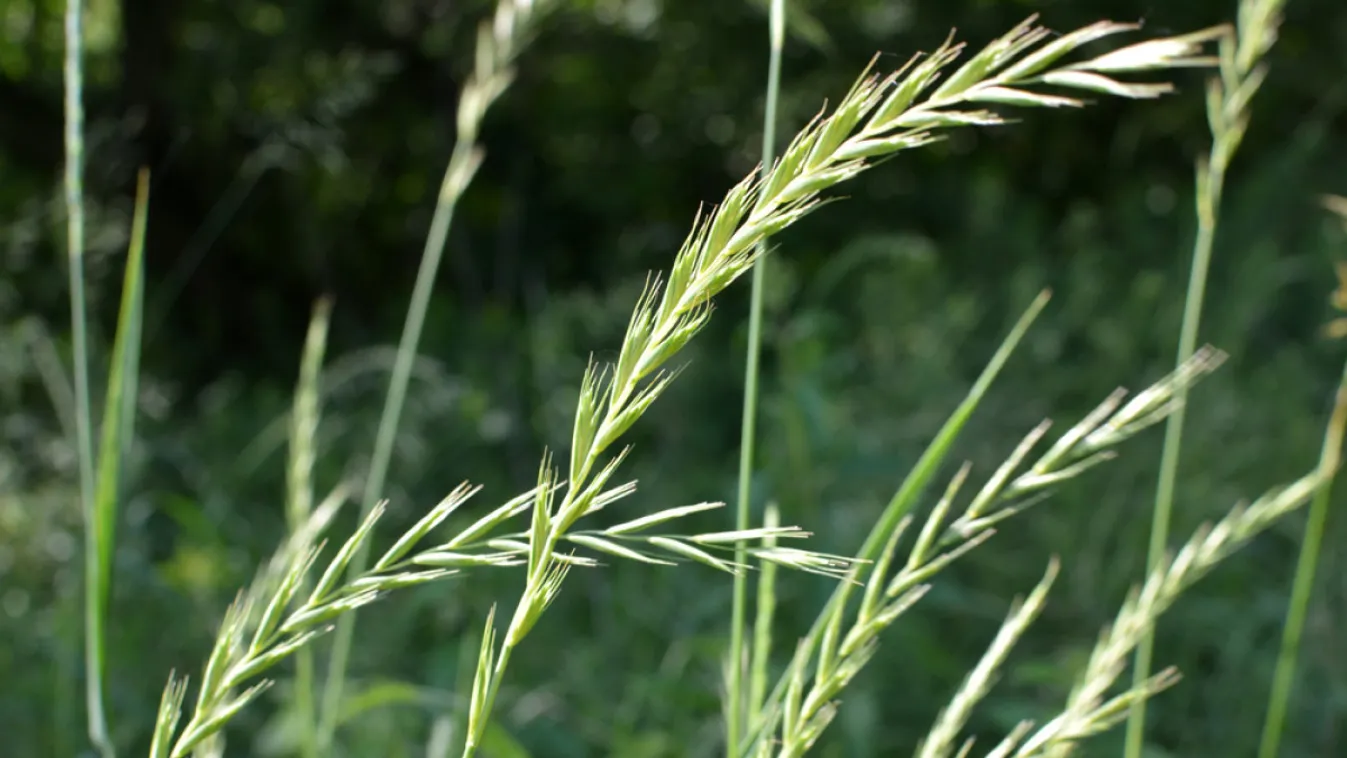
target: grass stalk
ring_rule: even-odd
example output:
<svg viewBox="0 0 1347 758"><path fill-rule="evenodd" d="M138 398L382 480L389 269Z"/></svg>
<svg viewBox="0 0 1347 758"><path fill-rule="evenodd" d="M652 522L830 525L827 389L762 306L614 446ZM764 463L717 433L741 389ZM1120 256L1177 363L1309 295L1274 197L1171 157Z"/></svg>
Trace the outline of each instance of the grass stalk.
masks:
<svg viewBox="0 0 1347 758"><path fill-rule="evenodd" d="M96 750L105 758L114 755L108 728L104 702L106 610L111 555L106 552L101 528L109 519L96 510L95 473L89 370L89 357L84 266L85 223L83 185L83 0L67 0L64 18L65 51L64 60L64 195L67 220L67 256L72 337L72 356L76 410L75 431L85 543L84 623L86 720L88 737Z"/></svg>
<svg viewBox="0 0 1347 758"><path fill-rule="evenodd" d="M1277 755L1294 682L1297 656L1314 584L1315 572L1326 524L1333 479L1339 465L1344 431L1347 426L1347 366L1337 392L1330 423L1325 433L1318 470L1321 480L1311 504L1293 583L1266 716L1257 758L1273 758Z"/></svg>
<svg viewBox="0 0 1347 758"><path fill-rule="evenodd" d="M478 33L475 66L458 103L456 142L441 184L411 296L377 430L375 444L361 502L361 519L368 517L382 497L413 366L418 350L428 307L456 207L484 159L484 152L477 139L487 110L505 90L513 78L512 66L538 8L549 0L499 0L492 23L482 23ZM339 621L331 648L318 735L319 751L326 752L330 747L341 710L345 677L354 631L355 615L347 615ZM352 576L358 576L368 565L368 542L362 542L349 567Z"/></svg>
<svg viewBox="0 0 1347 758"><path fill-rule="evenodd" d="M1347 427L1347 364L1345 364L1337 391L1331 416L1322 443L1318 471L1322 481L1311 502L1292 587L1257 758L1275 758L1278 752L1294 683L1298 653L1313 590L1316 570L1327 522L1333 481L1340 464L1344 431ZM1334 295L1334 304L1340 309L1347 309L1347 267L1339 267L1339 288ZM1347 222L1347 208L1343 208L1343 219Z"/></svg>
<svg viewBox="0 0 1347 758"><path fill-rule="evenodd" d="M767 264L766 249L769 239L765 236L758 244L759 252L752 273L741 427L741 445L739 461L736 502L735 529L742 531L748 529L751 521L751 489L756 437L756 418L759 399L759 379L764 290ZM745 715L755 714L760 704L749 701L743 689L743 677L746 661L745 641L747 622L747 575L741 572L734 576L733 587L727 690L726 754L731 758L741 737ZM775 162L776 127L781 75L781 56L784 43L785 0L771 0L769 15L769 64L763 125L762 154L762 175L766 177ZM746 543L741 541L736 547L736 563L745 563Z"/></svg>
<svg viewBox="0 0 1347 758"><path fill-rule="evenodd" d="M1207 111L1213 141L1209 153L1199 163L1196 174L1196 210L1197 226L1176 356L1176 366L1185 363L1196 350L1205 295L1227 170L1247 130L1249 115L1248 104L1267 74L1261 60L1274 41L1283 0L1241 0L1235 32L1221 38L1219 76L1208 82ZM1167 548L1186 414L1185 394L1166 423L1152 516L1147 563L1152 569L1160 564ZM1147 701L1140 698L1131 704L1127 725L1124 755L1128 758L1142 758ZM1154 640L1152 632L1146 633L1137 645L1132 685L1139 686L1150 678Z"/></svg>

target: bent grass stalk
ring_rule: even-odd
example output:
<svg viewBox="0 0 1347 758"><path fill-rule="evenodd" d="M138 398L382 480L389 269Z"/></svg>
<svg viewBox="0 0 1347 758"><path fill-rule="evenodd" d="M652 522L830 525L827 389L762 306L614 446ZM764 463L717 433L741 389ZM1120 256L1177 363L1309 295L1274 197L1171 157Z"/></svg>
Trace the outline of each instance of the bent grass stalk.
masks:
<svg viewBox="0 0 1347 758"><path fill-rule="evenodd" d="M1235 32L1221 37L1219 75L1208 83L1207 110L1213 142L1209 154L1200 162L1196 173L1197 193L1197 229L1175 363L1186 362L1197 346L1202 307L1227 169L1244 136L1249 120L1249 103L1267 74L1261 61L1275 41L1285 0L1241 0ZM1154 567L1162 559L1167 546L1186 413L1182 405L1167 422L1155 497L1147 563ZM1133 705L1128 720L1124 755L1128 758L1140 758L1143 749L1145 722L1145 699L1138 699ZM1147 634L1138 645L1134 673L1134 686L1139 686L1150 677L1153 637Z"/></svg>
<svg viewBox="0 0 1347 758"><path fill-rule="evenodd" d="M468 187L485 157L477 139L487 110L503 94L513 79L513 65L538 14L550 6L552 0L499 0L492 21L480 25L475 50L475 64L458 102L456 142L442 181L402 331L376 435L375 444L361 502L362 519L370 514L383 494L385 482L432 291L457 203ZM321 750L329 749L341 711L345 676L354 629L354 617L341 619L334 638L328 666L318 738ZM368 555L362 543L349 567L354 576L365 569Z"/></svg>
<svg viewBox="0 0 1347 758"><path fill-rule="evenodd" d="M1033 25L1033 17L993 42L948 77L923 102L917 100L953 62L963 48L948 42L924 59L916 58L882 83L894 90L876 105L877 80L864 78L822 127L813 124L793 141L782 162L813 169L830 150L843 166L812 181L823 187L847 178L859 168L847 165L846 159L860 160L922 145L939 138L932 130L964 125L1003 124L1001 117L988 110L956 110L963 105L1082 106L1081 99L1037 93L1027 87L1049 86L1133 98L1151 98L1170 92L1170 85L1125 83L1113 78L1117 73L1212 65L1213 59L1201 55L1201 45L1226 33L1222 26L1178 37L1141 42L1084 62L1052 68L1060 59L1085 44L1135 29L1135 25L1099 22L1044 43L1050 33ZM939 433L895 495L856 557L873 561L922 490L1025 329L1047 301L1045 293L1025 315L976 382L968 397ZM851 594L849 585L840 585L800 646L812 652L824 630L826 620L839 611ZM783 675L769 700L778 705L790 680ZM865 116L869 119L856 135L847 138ZM784 178L768 188L778 189ZM761 735L762 723L752 730ZM746 743L739 754L751 749Z"/></svg>

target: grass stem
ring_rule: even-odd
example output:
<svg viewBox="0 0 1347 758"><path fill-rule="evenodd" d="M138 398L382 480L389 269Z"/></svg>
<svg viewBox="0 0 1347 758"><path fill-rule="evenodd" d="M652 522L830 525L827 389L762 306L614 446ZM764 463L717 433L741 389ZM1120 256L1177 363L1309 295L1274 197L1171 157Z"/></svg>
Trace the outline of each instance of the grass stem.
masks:
<svg viewBox="0 0 1347 758"><path fill-rule="evenodd" d="M1212 138L1211 150L1199 163L1196 175L1196 209L1197 225L1175 363L1183 365L1195 352L1227 170L1248 126L1248 106L1266 74L1259 62L1275 40L1283 0L1241 0L1235 32L1220 39L1219 75L1208 84L1207 112ZM1152 516L1147 565L1153 571L1164 558L1169 535L1186 412L1187 393L1184 389L1176 398L1177 407L1167 420ZM1146 712L1146 699L1136 699L1129 705L1124 758L1142 758ZM1132 685L1137 688L1150 679L1154 644L1153 630L1148 630L1137 645Z"/></svg>
<svg viewBox="0 0 1347 758"><path fill-rule="evenodd" d="M756 414L758 405L763 299L767 259L765 254L768 240L765 236L758 244L760 252L752 270L748 341L746 349L744 394L741 425L741 445L737 484L735 530L748 530L751 518L751 484L756 436ZM755 712L759 704L746 702L743 686L745 659L744 639L747 622L747 575L742 571L734 576L727 693L726 755L732 758L740 741L745 712ZM776 127L781 73L781 55L784 42L785 13L784 0L772 0L769 13L769 66L763 126L762 171L764 177L768 175L775 160ZM742 565L746 559L746 542L736 542L735 562Z"/></svg>
<svg viewBox="0 0 1347 758"><path fill-rule="evenodd" d="M109 735L104 704L106 597L108 556L101 554L98 525L102 520L95 509L95 464L94 460L84 268L85 217L82 175L83 161L82 43L83 39L83 0L67 0L65 12L64 103L65 126L64 135L64 190L67 219L67 254L73 347L72 353L76 409L76 444L85 538L85 681L88 737L99 753L106 757L114 755Z"/></svg>
<svg viewBox="0 0 1347 758"><path fill-rule="evenodd" d="M456 142L442 181L402 331L375 440L375 444L361 502L361 521L371 513L382 496L413 366L418 351L429 303L457 204L471 182L484 157L477 139L486 111L508 85L513 62L525 30L538 6L531 0L500 0L495 12L495 23L483 23L478 36L477 63L459 100ZM319 727L319 752L328 752L337 725L354 629L355 615L348 615L339 620L334 637L323 697L322 716ZM368 567L368 542L363 543L349 565L350 577L358 576Z"/></svg>
<svg viewBox="0 0 1347 758"><path fill-rule="evenodd" d="M1166 422L1161 461L1153 510L1147 561L1148 569L1154 570L1165 558L1172 512L1186 410L1187 392L1186 387L1178 392L1175 409ZM1211 214L1199 213L1199 227L1195 244L1175 365L1181 365L1192 357L1195 351L1201 310L1212 251L1215 227L1214 201L1199 197L1199 206L1210 202ZM1140 758L1144 739L1146 699L1137 699L1131 703L1126 733L1125 754L1128 758ZM1133 673L1133 688L1141 688L1151 677L1154 638L1153 631L1148 630L1137 645ZM1219 182L1209 179L1206 186L1219 188Z"/></svg>
<svg viewBox="0 0 1347 758"><path fill-rule="evenodd" d="M414 362L417 354L432 291L455 209L462 192L452 192L451 180L465 154L461 140L456 146L443 182L415 282L378 426L373 454L361 501L361 521L367 517L378 502L383 492ZM354 614L341 618L334 633L318 731L318 745L321 753L330 748L340 710L356 618ZM368 567L368 542L363 544L352 560L349 570L356 577Z"/></svg>

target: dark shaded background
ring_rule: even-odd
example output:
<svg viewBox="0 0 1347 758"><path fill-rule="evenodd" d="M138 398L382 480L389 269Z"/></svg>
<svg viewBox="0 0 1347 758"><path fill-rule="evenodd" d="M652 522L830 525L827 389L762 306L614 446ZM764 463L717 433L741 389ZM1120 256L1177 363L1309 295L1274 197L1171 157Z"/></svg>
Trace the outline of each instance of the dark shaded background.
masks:
<svg viewBox="0 0 1347 758"><path fill-rule="evenodd" d="M319 486L362 472L441 172L452 147L455 103L488 2L303 0L92 0L89 13L88 172L91 286L102 359L114 318L136 168L153 170L142 421L117 555L110 714L126 755L143 753L160 688L171 668L197 672L227 601L283 533L284 420L309 312L318 295L335 294ZM1102 101L1081 112L1033 112L1006 129L964 132L876 169L846 187L846 197L781 236L771 272L759 490L828 549L852 552L894 487L1035 291L1050 285L1057 294L958 450L987 471L1044 415L1069 425L1119 384L1139 389L1172 362L1192 239L1192 165L1207 144L1200 71L1179 73L1180 94L1149 103ZM565 448L577 385L589 353L611 359L646 271L668 265L699 203L714 202L757 161L766 61L765 3L735 0L575 0L545 20L484 130L487 161L456 216L392 473L390 530L413 519L463 478L487 485L479 509L530 486L542 445ZM1194 397L1174 534L1311 467L1343 349L1318 336L1345 237L1316 205L1321 192L1347 192L1347 7L1338 0L1293 0L1228 191L1202 335L1232 358ZM66 756L83 749L79 644L79 522L73 452L61 434L68 330L61 195L61 2L6 0L0 7L0 351L5 444L0 451L0 727L5 756ZM846 701L818 756L871 756L910 750L991 637L1012 596L1030 589L1053 552L1065 565L1048 610L972 726L987 739L1056 711L1095 636L1142 570L1160 434L1151 432L958 565L893 633ZM730 581L706 571L622 564L572 575L567 591L517 656L498 710L502 723L532 756L704 756L715 750ZM1200 585L1161 627L1156 660L1181 666L1187 679L1153 706L1151 756L1236 756L1254 752L1302 521L1292 518ZM883 69L949 34L981 45L1033 12L1061 31L1104 18L1145 21L1145 34L1182 33L1233 18L1236 0L797 0L784 69L783 117L788 134L841 93L876 51ZM389 599L358 628L352 722L342 731L343 756L421 756L431 720L455 705L461 655L491 601L509 601L521 577L503 570ZM685 376L634 432L635 511L733 495L747 286L728 292L710 329L687 351ZM1343 524L1335 520L1307 634L1302 680L1283 756L1336 756L1347 750ZM286 679L231 732L230 755L289 756L294 744ZM782 636L812 619L827 585L793 577L785 586ZM1117 754L1112 735L1086 753Z"/></svg>

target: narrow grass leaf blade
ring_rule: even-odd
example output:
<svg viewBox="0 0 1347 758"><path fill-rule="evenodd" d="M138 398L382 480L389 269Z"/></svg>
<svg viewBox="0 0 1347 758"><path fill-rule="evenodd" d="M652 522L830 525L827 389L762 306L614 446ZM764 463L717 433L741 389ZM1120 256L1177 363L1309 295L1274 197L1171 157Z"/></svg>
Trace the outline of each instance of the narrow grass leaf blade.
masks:
<svg viewBox="0 0 1347 758"><path fill-rule="evenodd" d="M862 560L874 560L882 549L890 533L910 510L943 463L955 441L1011 355L1049 300L1049 293L1045 290L1033 302L1012 329L978 378L965 399L946 422L897 491L856 557Z"/></svg>
<svg viewBox="0 0 1347 758"><path fill-rule="evenodd" d="M116 536L117 517L125 458L133 441L133 427L138 389L139 361L144 291L144 244L149 190L148 172L140 172L128 256L124 272L120 307L104 407L94 495L93 554L86 556L89 585L88 649L91 697L95 691L100 701L106 667L106 628Z"/></svg>

